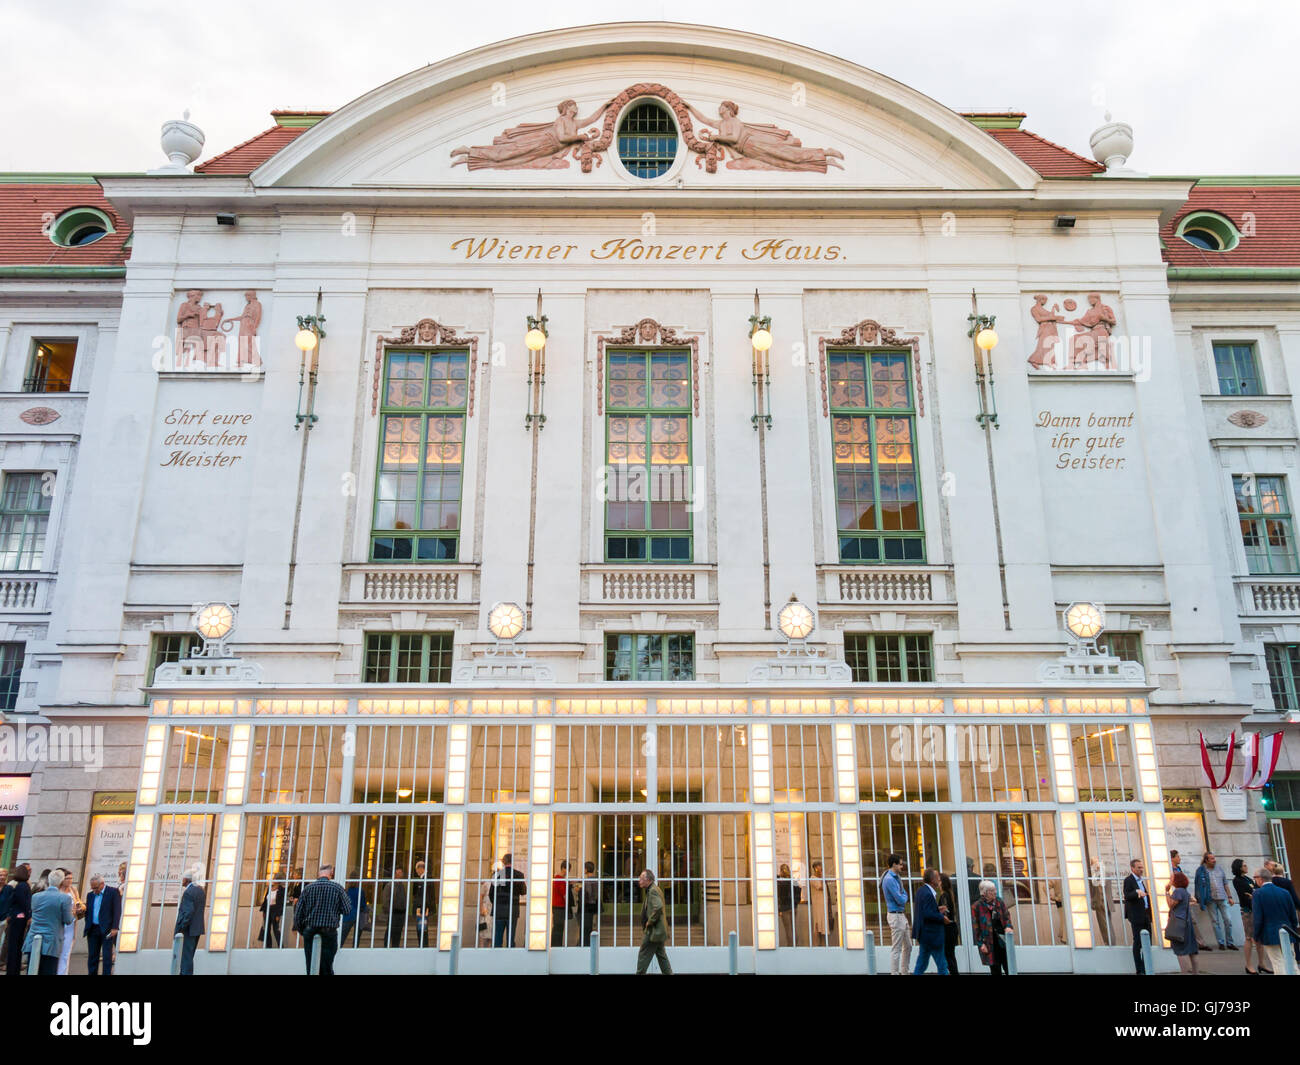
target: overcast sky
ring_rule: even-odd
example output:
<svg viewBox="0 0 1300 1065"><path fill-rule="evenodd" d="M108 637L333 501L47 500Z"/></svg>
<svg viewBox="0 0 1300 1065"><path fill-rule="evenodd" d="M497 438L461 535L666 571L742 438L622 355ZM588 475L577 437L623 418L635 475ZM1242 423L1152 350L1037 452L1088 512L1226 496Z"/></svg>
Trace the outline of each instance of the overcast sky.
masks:
<svg viewBox="0 0 1300 1065"><path fill-rule="evenodd" d="M1071 4L954 0L872 3L868 0L752 0L742 3L603 0L457 0L308 0L304 3L232 0L210 5L164 3L160 0L0 0L0 171L139 171L162 164L158 127L187 108L206 134L205 159L269 127L272 108L332 109L412 69L506 37L571 25L629 19L693 22L750 30L832 53L897 79L957 110L1014 109L1029 112L1024 126L1083 154L1105 108L1134 127L1136 147L1129 165L1152 174L1300 174L1300 119L1296 115L1300 4L1249 0L1093 0Z"/></svg>

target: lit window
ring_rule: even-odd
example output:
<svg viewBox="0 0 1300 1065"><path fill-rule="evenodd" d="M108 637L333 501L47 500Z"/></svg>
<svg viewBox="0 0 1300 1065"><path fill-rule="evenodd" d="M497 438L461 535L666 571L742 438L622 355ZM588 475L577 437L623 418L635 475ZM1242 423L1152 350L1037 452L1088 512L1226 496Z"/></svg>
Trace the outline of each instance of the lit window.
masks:
<svg viewBox="0 0 1300 1065"><path fill-rule="evenodd" d="M24 644L19 642L0 643L0 710L12 710L16 707L24 658Z"/></svg>
<svg viewBox="0 0 1300 1065"><path fill-rule="evenodd" d="M932 683L934 678L933 665L932 635L927 634L869 633L845 633L845 655L855 683Z"/></svg>
<svg viewBox="0 0 1300 1065"><path fill-rule="evenodd" d="M391 352L387 355L380 421L380 442L371 547L372 561L424 562L456 559L458 554L468 381L468 354L462 351Z"/></svg>
<svg viewBox="0 0 1300 1065"><path fill-rule="evenodd" d="M662 175L670 169L676 157L678 144L677 128L668 110L659 103L647 101L636 105L627 112L619 128L617 146L619 159L628 172L639 178L654 178Z"/></svg>
<svg viewBox="0 0 1300 1065"><path fill-rule="evenodd" d="M835 352L827 356L831 395L832 439L840 561L846 562L925 562L925 548L915 448L915 424L908 353Z"/></svg>
<svg viewBox="0 0 1300 1065"><path fill-rule="evenodd" d="M1242 537L1250 574L1293 573L1300 571L1297 558L1292 518L1283 476L1234 475L1233 484Z"/></svg>
<svg viewBox="0 0 1300 1065"><path fill-rule="evenodd" d="M55 219L48 232L50 240L58 246L72 248L85 246L95 242L107 235L116 232L108 215L99 209L88 207L77 207L65 211Z"/></svg>
<svg viewBox="0 0 1300 1065"><path fill-rule="evenodd" d="M450 683L452 668L453 635L449 633L370 633L366 635L363 682L409 684Z"/></svg>
<svg viewBox="0 0 1300 1065"><path fill-rule="evenodd" d="M47 485L45 473L11 473L4 476L3 490L0 494L0 570L38 570L42 566L48 526L53 486L52 475Z"/></svg>
<svg viewBox="0 0 1300 1065"><path fill-rule="evenodd" d="M605 555L607 561L689 562L692 557L692 528L693 470L692 466L690 352L615 351L607 354Z"/></svg>
<svg viewBox="0 0 1300 1065"><path fill-rule="evenodd" d="M1262 395L1263 391L1255 344L1214 343L1213 350L1220 395L1231 396Z"/></svg>
<svg viewBox="0 0 1300 1065"><path fill-rule="evenodd" d="M606 661L605 676L606 681L687 681L695 679L693 634L607 634L605 638Z"/></svg>
<svg viewBox="0 0 1300 1065"><path fill-rule="evenodd" d="M1240 234L1233 222L1224 215L1214 212L1201 211L1190 213L1181 220L1175 230L1176 235L1186 242L1202 250L1218 252L1231 250L1236 247L1240 239Z"/></svg>
<svg viewBox="0 0 1300 1065"><path fill-rule="evenodd" d="M33 342L31 355L22 390L28 393L66 392L70 390L77 347L76 339L64 340L37 339Z"/></svg>
<svg viewBox="0 0 1300 1065"><path fill-rule="evenodd" d="M151 636L150 651L146 682L146 686L151 686L154 682L157 666L167 663L176 663L189 656L192 647L197 638L194 633L158 633Z"/></svg>

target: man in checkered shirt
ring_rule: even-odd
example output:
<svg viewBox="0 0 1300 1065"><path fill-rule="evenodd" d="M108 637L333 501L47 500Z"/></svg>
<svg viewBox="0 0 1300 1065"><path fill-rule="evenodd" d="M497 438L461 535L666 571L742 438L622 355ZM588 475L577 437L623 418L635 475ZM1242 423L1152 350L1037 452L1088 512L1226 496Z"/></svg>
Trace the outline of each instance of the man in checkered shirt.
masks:
<svg viewBox="0 0 1300 1065"><path fill-rule="evenodd" d="M334 868L332 864L320 866L318 879L305 886L295 907L294 930L302 934L306 958L307 974L311 975L312 945L318 936L321 943L320 975L333 975L333 960L338 948L338 929L340 919L351 912L351 904L344 889L333 881Z"/></svg>

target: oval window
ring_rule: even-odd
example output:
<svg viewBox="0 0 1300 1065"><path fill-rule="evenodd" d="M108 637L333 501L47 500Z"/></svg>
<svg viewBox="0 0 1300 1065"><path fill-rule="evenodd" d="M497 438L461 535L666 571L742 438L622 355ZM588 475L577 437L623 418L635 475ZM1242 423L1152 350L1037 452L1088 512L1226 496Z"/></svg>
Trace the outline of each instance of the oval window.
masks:
<svg viewBox="0 0 1300 1065"><path fill-rule="evenodd" d="M678 148L678 131L671 113L662 105L653 101L644 101L634 105L625 115L618 130L617 147L619 160L628 172L636 177L648 179L663 176L675 162Z"/></svg>

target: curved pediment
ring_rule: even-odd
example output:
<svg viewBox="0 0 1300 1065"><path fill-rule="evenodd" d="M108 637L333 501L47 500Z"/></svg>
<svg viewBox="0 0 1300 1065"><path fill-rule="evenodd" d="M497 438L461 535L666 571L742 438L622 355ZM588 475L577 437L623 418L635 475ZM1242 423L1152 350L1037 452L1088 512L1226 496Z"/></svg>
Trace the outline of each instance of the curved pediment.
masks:
<svg viewBox="0 0 1300 1065"><path fill-rule="evenodd" d="M350 103L301 136L251 175L256 186L411 188L643 188L666 184L693 188L1022 189L1034 187L1039 175L997 142L950 109L875 72L815 51L737 31L668 24L621 23L542 33L490 45L414 71ZM654 179L635 177L620 158L618 132L628 111L647 102L657 103L672 134L672 157Z"/></svg>

